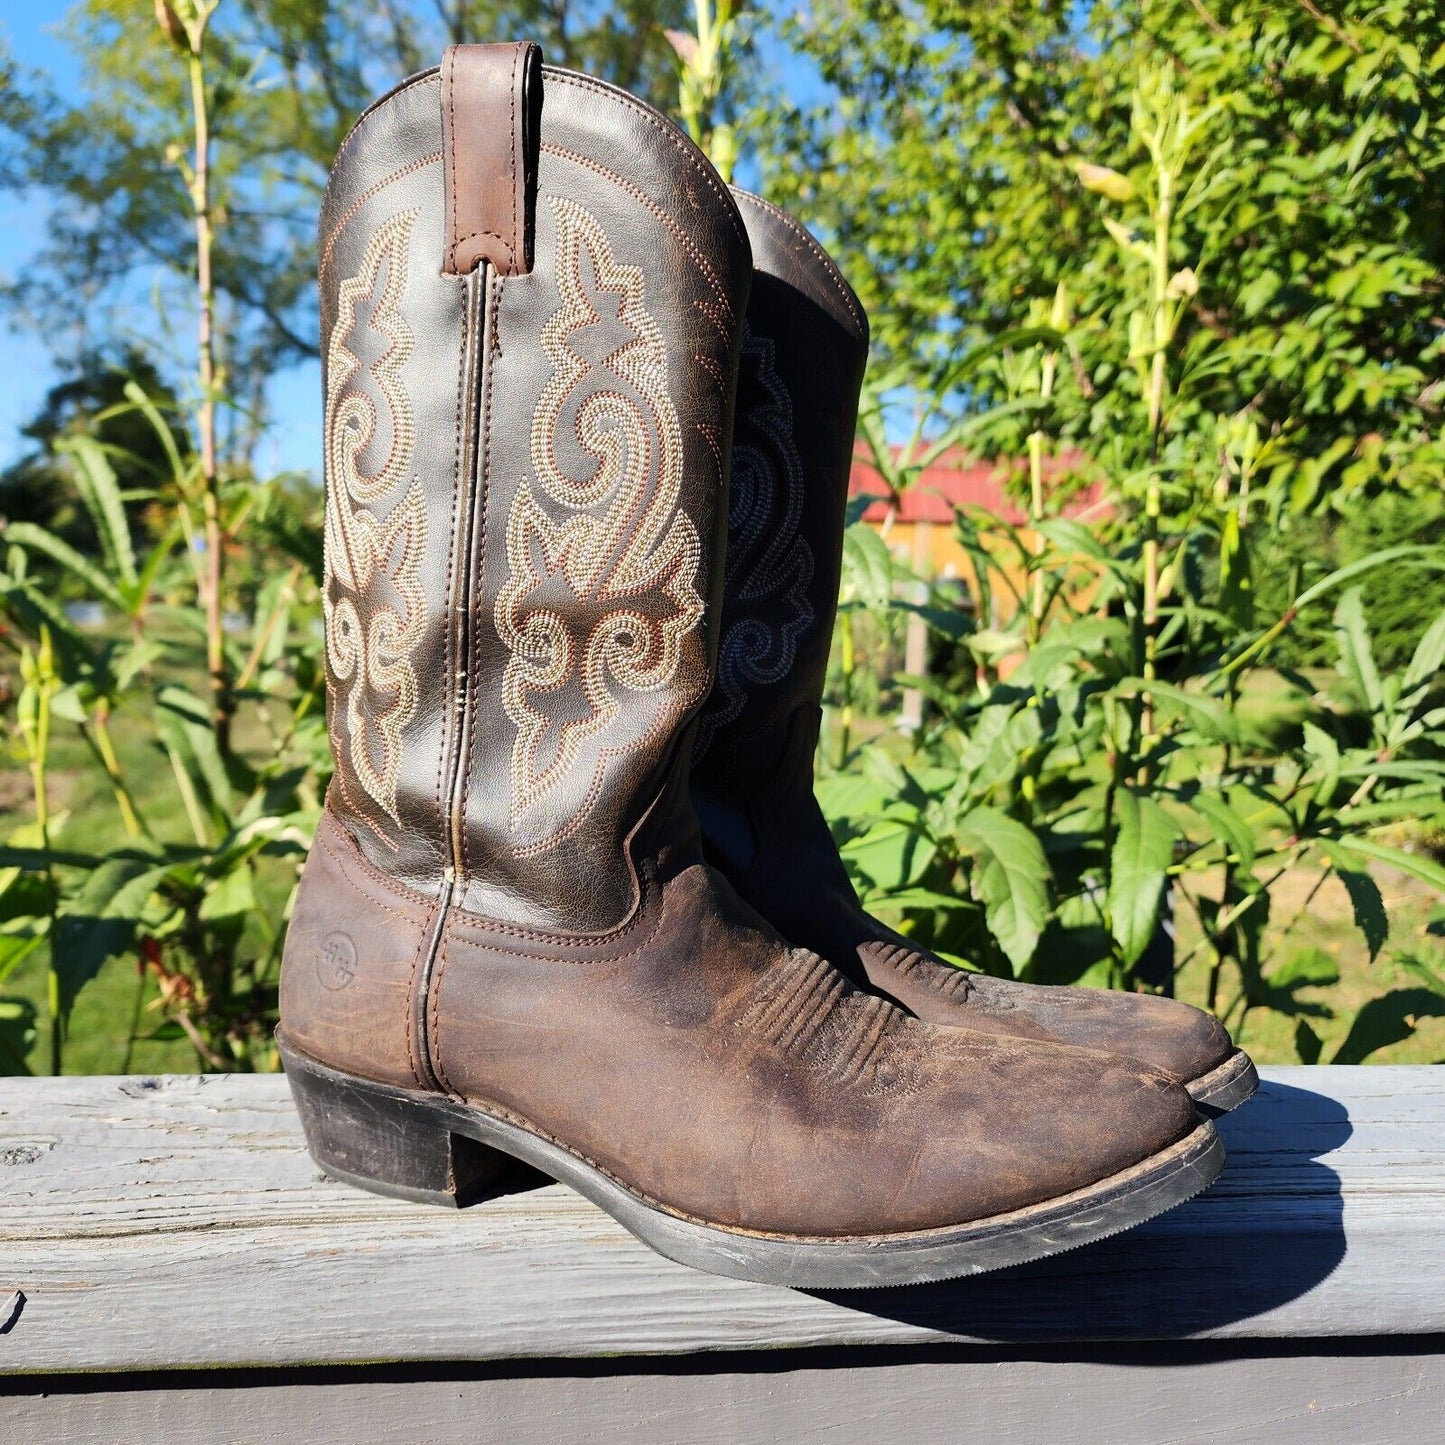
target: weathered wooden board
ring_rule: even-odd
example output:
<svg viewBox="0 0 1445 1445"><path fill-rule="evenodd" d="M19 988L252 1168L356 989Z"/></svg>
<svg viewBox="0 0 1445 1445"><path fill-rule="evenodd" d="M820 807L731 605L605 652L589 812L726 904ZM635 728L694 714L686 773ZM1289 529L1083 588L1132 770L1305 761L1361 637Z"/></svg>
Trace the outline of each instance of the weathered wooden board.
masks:
<svg viewBox="0 0 1445 1445"><path fill-rule="evenodd" d="M334 1378L214 1379L212 1371L159 1381L109 1377L103 1388L87 1377L12 1385L26 1392L0 1401L0 1438L13 1441L63 1441L70 1445L214 1445L218 1442L303 1442L307 1445L377 1445L381 1442L491 1445L781 1445L815 1441L839 1445L1038 1445L1040 1441L1151 1445L1187 1442L1371 1445L1437 1445L1445 1412L1445 1353L1410 1351L1289 1357L1172 1354L1139 1361L1114 1350L1102 1358L1071 1359L953 1358L877 1358L859 1349L796 1368L790 1355L727 1357L720 1368L668 1373L614 1361L605 1372L522 1372L470 1371L441 1378L375 1379L353 1370ZM1131 1354L1162 1348L1130 1346Z"/></svg>
<svg viewBox="0 0 1445 1445"><path fill-rule="evenodd" d="M1445 1069L1274 1069L1257 1099L1223 1123L1231 1164L1208 1195L1135 1232L1039 1265L941 1286L815 1295L713 1278L663 1261L561 1186L494 1200L459 1214L379 1199L322 1178L305 1153L282 1078L0 1080L0 1373L607 1356L953 1341L998 1342L1345 1337L1445 1333Z"/></svg>

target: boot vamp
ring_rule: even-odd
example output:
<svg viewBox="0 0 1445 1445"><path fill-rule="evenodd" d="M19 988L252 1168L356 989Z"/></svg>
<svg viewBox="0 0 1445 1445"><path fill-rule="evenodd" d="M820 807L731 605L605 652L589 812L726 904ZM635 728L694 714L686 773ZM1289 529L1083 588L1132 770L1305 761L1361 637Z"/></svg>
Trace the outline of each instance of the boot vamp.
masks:
<svg viewBox="0 0 1445 1445"><path fill-rule="evenodd" d="M930 1229L992 1216L1065 1194L1127 1169L1187 1134L1195 1122L1187 1096L1156 1074L1086 1051L931 1027L853 987L820 957L785 947L709 870L696 865L653 890L630 927L603 941L525 938L463 914L450 929L438 967L434 998L435 1044L444 1082L453 1091L570 1149L629 1188L677 1213L756 1231L834 1237Z"/></svg>
<svg viewBox="0 0 1445 1445"><path fill-rule="evenodd" d="M1105 990L1024 984L966 972L947 964L884 926L863 911L811 790L782 781L777 794L787 802L759 813L757 851L747 867L728 873L738 892L790 942L820 952L864 986L893 999L921 1019L943 1027L964 1028L991 1035L1064 1044L1124 1055L1177 1081L1190 1083L1221 1063L1234 1049L1228 1033L1212 1015L1175 1000Z"/></svg>
<svg viewBox="0 0 1445 1445"><path fill-rule="evenodd" d="M858 950L871 983L928 1022L1000 1036L1059 1043L1129 1057L1175 1081L1191 1082L1217 1066L1233 1051L1228 1032L1212 1015L1177 1000L1147 995L1078 987L1034 985L961 971L900 939L863 943Z"/></svg>

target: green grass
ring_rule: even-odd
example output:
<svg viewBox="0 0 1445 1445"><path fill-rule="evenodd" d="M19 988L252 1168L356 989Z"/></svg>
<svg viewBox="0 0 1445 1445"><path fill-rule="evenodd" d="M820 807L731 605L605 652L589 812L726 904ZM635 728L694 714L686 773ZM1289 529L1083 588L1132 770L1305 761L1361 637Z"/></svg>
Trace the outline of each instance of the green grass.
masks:
<svg viewBox="0 0 1445 1445"><path fill-rule="evenodd" d="M160 989L154 973L143 973L134 954L109 959L78 994L62 1049L64 1074L196 1071L202 1067L194 1046L159 1007ZM129 841L113 790L76 726L57 718L52 723L48 786L52 813L64 821L51 835L54 846L99 854ZM135 701L118 711L110 722L118 762L139 808L159 840L195 841L167 754L160 746L147 713L149 701ZM53 1072L47 999L50 947L42 944L0 986L0 999L27 1001L36 1010L36 1040L26 1062L33 1074ZM0 838L34 818L33 794L23 758L12 751L0 776ZM294 881L294 866L262 859L256 878L258 910L277 920ZM237 718L235 740L238 751L260 760L270 741L250 709L242 709ZM205 687L199 649L188 649L161 669L165 681L180 681L199 692ZM251 924L247 936L257 951L264 945L259 926Z"/></svg>

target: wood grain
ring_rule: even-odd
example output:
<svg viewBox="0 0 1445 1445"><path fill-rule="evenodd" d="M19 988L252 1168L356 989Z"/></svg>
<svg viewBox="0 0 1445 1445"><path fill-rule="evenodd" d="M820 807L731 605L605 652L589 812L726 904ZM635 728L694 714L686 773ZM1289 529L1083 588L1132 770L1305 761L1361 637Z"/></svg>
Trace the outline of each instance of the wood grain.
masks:
<svg viewBox="0 0 1445 1445"><path fill-rule="evenodd" d="M559 1186L493 1200L459 1214L381 1199L324 1179L305 1153L283 1079L253 1077L0 1080L0 1373L469 1360L556 1359L921 1343L1219 1339L1300 1340L1445 1332L1445 1071L1422 1068L1271 1069L1258 1098L1222 1123L1231 1163L1205 1197L1131 1233L1041 1264L946 1285L821 1295L721 1280L657 1258L601 1213Z"/></svg>

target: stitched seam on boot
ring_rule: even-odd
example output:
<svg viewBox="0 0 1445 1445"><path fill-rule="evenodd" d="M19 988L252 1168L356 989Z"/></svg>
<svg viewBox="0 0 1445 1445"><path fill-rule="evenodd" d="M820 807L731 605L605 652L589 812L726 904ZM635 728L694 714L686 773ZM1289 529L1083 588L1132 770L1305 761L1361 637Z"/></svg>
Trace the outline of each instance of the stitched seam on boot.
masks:
<svg viewBox="0 0 1445 1445"><path fill-rule="evenodd" d="M363 861L356 855L343 854L332 844L331 840L318 834L317 841L328 857L333 861L347 886L357 895L391 917L410 926L415 926L418 921L415 916L407 913L376 896L358 884L352 872ZM417 895L417 900L429 908L434 906L435 900Z"/></svg>
<svg viewBox="0 0 1445 1445"><path fill-rule="evenodd" d="M406 176L442 160L443 156L441 150L427 155L395 171L367 188L354 200L332 230L328 239L322 247L318 267L318 285L323 284L329 268L332 254L344 230L363 206L390 185Z"/></svg>
<svg viewBox="0 0 1445 1445"><path fill-rule="evenodd" d="M443 923L443 932L440 944L436 975L431 984L429 1043L431 1056L429 1063L439 1082L448 1094L457 1098L461 1097L453 1087L444 1069L439 1002L450 958L450 949L454 912L450 911Z"/></svg>
<svg viewBox="0 0 1445 1445"><path fill-rule="evenodd" d="M746 231L737 215L736 203L711 166L691 142L685 139L669 122L645 109L625 93L595 82L588 77L574 74L553 72L551 82L591 91L616 102L634 113L675 149L686 166L695 173L723 204L723 210L735 234L747 245Z"/></svg>
<svg viewBox="0 0 1445 1445"><path fill-rule="evenodd" d="M720 322L705 305L698 303L699 308L722 334L727 335L736 316L726 290L716 272L693 240L671 215L645 192L602 164L580 153L545 142L540 148L543 153L571 162L613 183L652 214L673 236L696 266L721 304L726 317L726 322Z"/></svg>
<svg viewBox="0 0 1445 1445"><path fill-rule="evenodd" d="M850 314L866 334L868 326L834 260L817 242L807 230L786 213L768 201L749 192L734 189L732 193L735 201L740 206L746 202L781 223L806 245L832 282Z"/></svg>
<svg viewBox="0 0 1445 1445"><path fill-rule="evenodd" d="M412 888L386 874L372 865L352 839L334 822L333 827L342 834L347 850L343 855L337 846L318 829L316 836L322 847L348 867L361 872L392 895L417 904L426 909L432 908L436 902L436 897ZM353 884L359 894L391 912L396 912L376 897Z"/></svg>
<svg viewBox="0 0 1445 1445"><path fill-rule="evenodd" d="M332 165L333 172L373 118L383 113L387 102L404 92L413 88L420 89L434 85L441 86L441 77L438 71L422 76L412 81L404 82L379 100L360 117L344 140Z"/></svg>
<svg viewBox="0 0 1445 1445"><path fill-rule="evenodd" d="M478 444L482 450L480 485L481 495L473 509L474 525L480 529L472 550L480 553L480 565L476 569L479 583L484 570L489 530L492 452L489 442L497 359L501 356L499 317L504 278L499 274L489 281L484 320L486 383L478 429ZM475 711L470 711L470 737L464 740L466 749L466 771L460 801L461 827L460 884L472 876L471 833L468 822L479 729ZM468 595L466 676L468 688L477 688L479 675L481 607L474 589Z"/></svg>
<svg viewBox="0 0 1445 1445"><path fill-rule="evenodd" d="M419 1088L430 1088L429 1083L423 1076L416 1048L415 1011L417 1007L416 988L417 975L431 940L436 921L437 910L435 906L421 930L408 978L407 993L407 1007L402 1015L408 1061L415 1081ZM423 999L421 1006L426 1007Z"/></svg>
<svg viewBox="0 0 1445 1445"><path fill-rule="evenodd" d="M443 744L439 752L435 789L436 793L442 853L445 857L449 846L450 818L444 780L448 758L453 752L457 722L457 712L454 694L458 669L455 631L451 617L454 579L459 574L458 554L461 519L467 500L467 490L463 476L464 432L463 409L471 307L466 303L463 308L462 336L459 356L454 417L455 435L453 473L456 496L452 511L448 542L447 567L443 597L448 610L445 629L444 684L446 719Z"/></svg>

